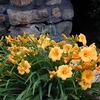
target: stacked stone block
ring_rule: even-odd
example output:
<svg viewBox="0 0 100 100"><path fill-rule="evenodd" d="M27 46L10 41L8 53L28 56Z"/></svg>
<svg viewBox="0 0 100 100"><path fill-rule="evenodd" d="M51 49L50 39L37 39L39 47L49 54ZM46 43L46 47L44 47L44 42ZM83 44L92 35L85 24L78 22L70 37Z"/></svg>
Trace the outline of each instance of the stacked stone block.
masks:
<svg viewBox="0 0 100 100"><path fill-rule="evenodd" d="M72 19L74 15L73 8L71 4L70 0L10 0L10 4L8 9L7 10L8 17L10 24L10 28L8 29L11 34L23 33L25 31L31 33L35 33L39 35L42 33L40 32L52 32L52 34L61 34L63 32L69 34L70 34L72 27Z"/></svg>

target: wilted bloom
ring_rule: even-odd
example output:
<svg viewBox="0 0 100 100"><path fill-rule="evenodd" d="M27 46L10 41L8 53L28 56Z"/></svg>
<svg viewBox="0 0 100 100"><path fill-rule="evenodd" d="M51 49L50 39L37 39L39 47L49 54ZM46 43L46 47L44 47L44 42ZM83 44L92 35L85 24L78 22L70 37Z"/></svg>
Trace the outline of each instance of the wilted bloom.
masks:
<svg viewBox="0 0 100 100"><path fill-rule="evenodd" d="M64 39L65 40L69 39L68 38L63 32L62 36Z"/></svg>
<svg viewBox="0 0 100 100"><path fill-rule="evenodd" d="M20 47L20 52L22 52L24 54L31 52L30 51L28 48L23 46L24 47Z"/></svg>
<svg viewBox="0 0 100 100"><path fill-rule="evenodd" d="M25 68L21 66L17 68L19 69L18 70L19 74L23 75L25 72Z"/></svg>
<svg viewBox="0 0 100 100"><path fill-rule="evenodd" d="M61 78L62 80L66 80L68 78L72 77L73 72L72 74L72 68L70 66L66 65L61 65L63 66L59 66L57 72L57 76Z"/></svg>
<svg viewBox="0 0 100 100"><path fill-rule="evenodd" d="M82 42L84 46L85 44L86 46L86 41L87 43L86 38L84 34L80 34L79 37L79 42Z"/></svg>
<svg viewBox="0 0 100 100"><path fill-rule="evenodd" d="M80 81L82 79L80 77L76 77L76 81Z"/></svg>
<svg viewBox="0 0 100 100"><path fill-rule="evenodd" d="M50 78L52 78L56 75L56 71L49 71Z"/></svg>
<svg viewBox="0 0 100 100"><path fill-rule="evenodd" d="M38 41L36 37L35 38L34 34L30 34L28 38L29 41L31 42L38 43Z"/></svg>
<svg viewBox="0 0 100 100"><path fill-rule="evenodd" d="M21 42L22 40L22 38L19 34L16 39L17 42Z"/></svg>
<svg viewBox="0 0 100 100"><path fill-rule="evenodd" d="M28 73L30 72L30 69L31 67L28 61L24 60L22 60L19 64L17 69L18 69L19 74L23 75L25 72Z"/></svg>
<svg viewBox="0 0 100 100"><path fill-rule="evenodd" d="M80 59L76 60L78 59L75 60L74 58L72 61L71 59L71 64L75 65L73 66L78 66L80 62Z"/></svg>
<svg viewBox="0 0 100 100"><path fill-rule="evenodd" d="M51 45L51 39L48 37L44 35L40 35L40 37L38 41L38 46L42 48L43 49L44 49L49 46Z"/></svg>
<svg viewBox="0 0 100 100"><path fill-rule="evenodd" d="M65 44L63 47L64 54L65 53L67 53L71 51L72 47L72 45L70 44Z"/></svg>
<svg viewBox="0 0 100 100"><path fill-rule="evenodd" d="M63 58L65 63L68 63L69 62L71 58L68 56L64 56Z"/></svg>
<svg viewBox="0 0 100 100"><path fill-rule="evenodd" d="M82 80L79 84L82 88L83 90L87 90L85 89L91 88L91 82L88 82L84 80Z"/></svg>
<svg viewBox="0 0 100 100"><path fill-rule="evenodd" d="M29 41L28 38L24 38L23 37L22 42L25 44Z"/></svg>
<svg viewBox="0 0 100 100"><path fill-rule="evenodd" d="M17 52L19 48L17 45L13 45L13 43L10 48L10 51Z"/></svg>
<svg viewBox="0 0 100 100"><path fill-rule="evenodd" d="M12 43L10 42L14 41L14 38L13 37L9 35L10 36L6 36L7 42Z"/></svg>
<svg viewBox="0 0 100 100"><path fill-rule="evenodd" d="M57 42L56 45L57 46L61 47L61 48L67 43L64 41L59 41L61 42Z"/></svg>
<svg viewBox="0 0 100 100"><path fill-rule="evenodd" d="M9 55L8 57L8 61L9 61L14 64L18 63L17 62L14 58L14 56L13 55Z"/></svg>
<svg viewBox="0 0 100 100"><path fill-rule="evenodd" d="M80 48L79 48L78 44L75 43L73 47L72 48L72 52L79 52Z"/></svg>
<svg viewBox="0 0 100 100"><path fill-rule="evenodd" d="M41 45L40 43L41 48L45 49L46 47L50 46L51 42L50 44L50 38L46 37L44 40L44 42L43 40Z"/></svg>
<svg viewBox="0 0 100 100"><path fill-rule="evenodd" d="M43 44L42 43L46 37L45 35L40 35L40 37L38 41L39 44Z"/></svg>
<svg viewBox="0 0 100 100"><path fill-rule="evenodd" d="M16 42L20 43L20 42L25 44L30 40L26 37L28 36L24 34L24 36L23 37L19 35L17 37Z"/></svg>
<svg viewBox="0 0 100 100"><path fill-rule="evenodd" d="M88 69L94 69L95 65L96 65L96 61L93 61L89 62L85 62L81 64L83 70L84 68L85 70Z"/></svg>
<svg viewBox="0 0 100 100"><path fill-rule="evenodd" d="M63 50L59 48L61 47L54 47L53 49L52 47L49 53L49 58L53 59L51 60L53 61L60 60L62 56L63 51L61 51Z"/></svg>
<svg viewBox="0 0 100 100"><path fill-rule="evenodd" d="M72 56L72 58L76 60L79 59L80 59L79 51L75 50L77 51L73 51Z"/></svg>
<svg viewBox="0 0 100 100"><path fill-rule="evenodd" d="M85 82L91 82L95 79L95 75L94 75L93 71L89 70L85 70L84 72L83 70L82 76L82 80L85 80Z"/></svg>
<svg viewBox="0 0 100 100"><path fill-rule="evenodd" d="M73 69L80 70L82 69L82 66L80 65L76 66L73 66Z"/></svg>
<svg viewBox="0 0 100 100"><path fill-rule="evenodd" d="M91 47L83 47L85 48L81 49L80 54L81 59L85 62L90 62L91 60L95 60L96 62L97 58L97 54L96 49L95 49Z"/></svg>

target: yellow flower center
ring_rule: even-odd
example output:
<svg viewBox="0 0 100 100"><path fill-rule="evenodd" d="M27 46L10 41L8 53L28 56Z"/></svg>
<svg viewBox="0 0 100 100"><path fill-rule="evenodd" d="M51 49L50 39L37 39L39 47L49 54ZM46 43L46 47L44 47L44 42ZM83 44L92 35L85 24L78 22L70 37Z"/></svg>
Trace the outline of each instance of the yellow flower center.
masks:
<svg viewBox="0 0 100 100"><path fill-rule="evenodd" d="M87 57L91 54L87 51L85 53L84 51L84 56Z"/></svg>
<svg viewBox="0 0 100 100"><path fill-rule="evenodd" d="M57 50L53 52L54 56L58 56L59 52L58 54L58 50Z"/></svg>
<svg viewBox="0 0 100 100"><path fill-rule="evenodd" d="M63 70L62 69L62 74L65 75L68 73L67 71Z"/></svg>

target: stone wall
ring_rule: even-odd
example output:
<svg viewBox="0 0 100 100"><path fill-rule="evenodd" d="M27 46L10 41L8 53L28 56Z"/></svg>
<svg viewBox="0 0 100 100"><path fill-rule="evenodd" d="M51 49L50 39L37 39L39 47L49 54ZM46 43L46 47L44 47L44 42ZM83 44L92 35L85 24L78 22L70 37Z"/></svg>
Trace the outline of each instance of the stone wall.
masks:
<svg viewBox="0 0 100 100"><path fill-rule="evenodd" d="M10 34L14 34L14 35L23 33L24 31L30 33L35 33L37 37L38 35L39 37L40 33L46 32L50 32L52 34L56 36L57 34L59 37L62 32L69 34L71 34L70 33L72 29L72 19L74 15L73 8L71 4L70 0L9 0L0 0L0 31L3 32L9 32Z"/></svg>

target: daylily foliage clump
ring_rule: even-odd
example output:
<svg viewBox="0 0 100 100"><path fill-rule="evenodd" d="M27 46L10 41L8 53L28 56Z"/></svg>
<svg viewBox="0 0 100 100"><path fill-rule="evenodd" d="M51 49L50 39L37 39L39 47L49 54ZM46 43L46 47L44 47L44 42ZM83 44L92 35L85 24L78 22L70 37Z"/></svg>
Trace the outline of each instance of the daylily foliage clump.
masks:
<svg viewBox="0 0 100 100"><path fill-rule="evenodd" d="M0 94L0 98L4 98L12 96L12 98L18 98L15 100L44 100L48 98L53 99L57 99L66 100L72 98L81 98L82 92L92 87L93 82L97 79L95 73L99 75L100 73L100 56L97 52L96 48L95 43L92 44L88 46L86 38L84 34L76 35L77 36L68 37L62 33L63 39L64 40L57 42L51 38L50 38L46 35L42 35L41 34L39 38L37 38L32 34L33 35L24 34L23 36L19 35L16 37L6 36L5 38L1 38L0 45L0 88L2 88L6 89L5 91L1 91ZM6 94L11 94L12 95L8 95ZM8 99L6 100L10 100L12 99Z"/></svg>

